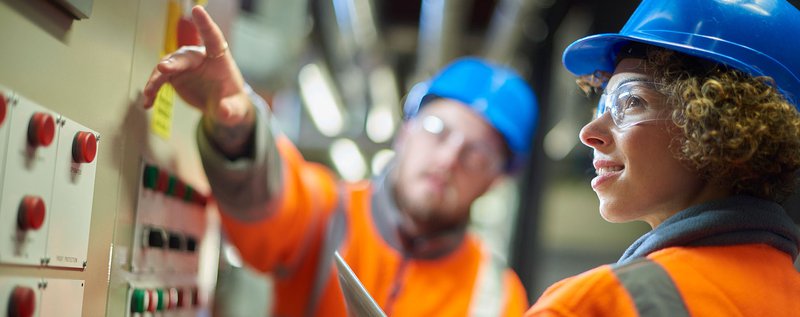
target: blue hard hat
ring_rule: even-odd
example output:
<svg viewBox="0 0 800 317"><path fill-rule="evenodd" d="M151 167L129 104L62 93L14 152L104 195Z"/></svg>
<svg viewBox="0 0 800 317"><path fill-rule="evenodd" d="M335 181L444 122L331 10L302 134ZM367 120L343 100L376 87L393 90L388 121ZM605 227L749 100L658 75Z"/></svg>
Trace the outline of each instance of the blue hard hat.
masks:
<svg viewBox="0 0 800 317"><path fill-rule="evenodd" d="M415 85L408 94L403 108L407 119L416 115L422 106L436 97L452 99L462 102L480 115L501 134L512 153L508 166L509 172L523 164L530 149L537 118L537 101L534 93L525 80L512 70L474 57L457 59L447 66L431 79Z"/></svg>
<svg viewBox="0 0 800 317"><path fill-rule="evenodd" d="M579 76L591 74L597 70L613 72L617 53L623 45L631 41L661 47L721 63L755 76L770 76L787 99L797 107L800 96L800 43L796 38L800 31L800 11L785 0L643 0L618 34L602 34L585 37L571 44L563 53L563 63L570 72Z"/></svg>

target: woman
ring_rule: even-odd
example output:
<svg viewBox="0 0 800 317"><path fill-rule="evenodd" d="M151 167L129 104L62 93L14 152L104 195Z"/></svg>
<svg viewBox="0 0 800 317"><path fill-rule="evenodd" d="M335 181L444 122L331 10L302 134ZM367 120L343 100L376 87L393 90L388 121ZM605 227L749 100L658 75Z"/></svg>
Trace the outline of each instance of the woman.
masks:
<svg viewBox="0 0 800 317"><path fill-rule="evenodd" d="M620 33L586 37L569 46L564 54L564 66L581 77L579 85L588 89L604 87L595 118L580 131L581 142L593 149L597 177L590 183L600 199L600 213L610 222L646 221L653 229L628 248L616 265L600 267L552 285L526 315L530 316L796 316L800 314L800 276L793 266L800 244L800 232L779 204L793 190L800 161L800 115L796 109L800 88L800 43L780 39L782 35L800 32L800 12L785 1L739 1L689 0L672 1L644 0ZM748 32L741 31L741 25L748 25Z"/></svg>

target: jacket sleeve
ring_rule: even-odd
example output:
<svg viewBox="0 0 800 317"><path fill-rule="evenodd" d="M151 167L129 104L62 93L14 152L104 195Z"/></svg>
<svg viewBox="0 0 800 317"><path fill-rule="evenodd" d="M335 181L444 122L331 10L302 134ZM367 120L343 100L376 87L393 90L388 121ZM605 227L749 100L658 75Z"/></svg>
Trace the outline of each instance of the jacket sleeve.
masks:
<svg viewBox="0 0 800 317"><path fill-rule="evenodd" d="M331 171L319 164L306 162L291 142L279 133L266 103L251 90L250 95L256 111L256 122L253 140L253 149L250 156L230 160L216 150L203 128L198 126L197 138L201 159L215 199L221 212L221 221L227 237L238 249L243 259L253 267L262 271L274 271L289 270L310 253L309 249L321 236L325 223L336 206L336 181Z"/></svg>

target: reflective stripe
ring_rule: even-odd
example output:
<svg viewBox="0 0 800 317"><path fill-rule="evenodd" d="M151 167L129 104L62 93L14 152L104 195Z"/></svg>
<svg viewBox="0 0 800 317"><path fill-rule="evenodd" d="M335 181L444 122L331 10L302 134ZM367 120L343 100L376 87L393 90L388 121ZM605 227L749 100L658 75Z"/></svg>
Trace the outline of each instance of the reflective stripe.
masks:
<svg viewBox="0 0 800 317"><path fill-rule="evenodd" d="M490 316L494 317L502 315L504 305L506 301L507 294L504 285L504 274L506 267L502 261L493 257L492 253L480 242L481 247L482 259L480 264L473 291L469 316Z"/></svg>
<svg viewBox="0 0 800 317"><path fill-rule="evenodd" d="M646 258L642 258L622 265L616 265L612 266L613 271L621 283L633 300L640 317L641 316L649 317L656 316L664 316L675 317L690 316L683 300L673 281L667 272L658 264Z"/></svg>
<svg viewBox="0 0 800 317"><path fill-rule="evenodd" d="M334 252L338 249L340 244L343 240L348 228L347 220L347 216L344 209L349 200L345 196L345 192L350 193L342 186L338 187L339 197L336 209L332 215L325 232L323 243L320 250L315 276L310 295L308 305L305 311L305 316L312 316L318 307L325 284L331 272L334 257Z"/></svg>

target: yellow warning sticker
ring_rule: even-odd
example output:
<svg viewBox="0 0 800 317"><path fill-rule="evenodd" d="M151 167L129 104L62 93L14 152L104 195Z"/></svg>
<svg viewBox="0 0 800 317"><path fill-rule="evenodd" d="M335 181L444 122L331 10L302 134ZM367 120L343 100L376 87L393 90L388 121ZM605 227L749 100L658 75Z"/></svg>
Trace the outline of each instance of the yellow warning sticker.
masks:
<svg viewBox="0 0 800 317"><path fill-rule="evenodd" d="M164 84L160 89L155 99L153 108L151 126L151 131L155 134L166 140L169 140L171 135L171 126L173 114L173 109L175 92L173 87L169 84Z"/></svg>

